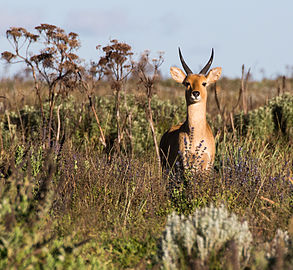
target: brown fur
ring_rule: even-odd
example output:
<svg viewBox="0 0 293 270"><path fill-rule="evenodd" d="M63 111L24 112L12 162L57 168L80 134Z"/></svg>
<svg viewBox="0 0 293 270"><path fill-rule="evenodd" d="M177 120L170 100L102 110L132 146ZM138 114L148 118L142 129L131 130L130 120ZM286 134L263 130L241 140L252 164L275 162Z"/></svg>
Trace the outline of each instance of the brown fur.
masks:
<svg viewBox="0 0 293 270"><path fill-rule="evenodd" d="M221 68L215 68L210 71L207 76L196 74L191 74L187 76L178 68L172 67L170 71L172 76L177 82L182 83L186 86L185 96L187 107L187 114L186 121L182 124L171 127L161 138L160 147L162 166L173 168L177 160L182 168L190 167L198 169L208 169L213 164L215 155L215 143L212 131L206 120L206 110L207 92L206 88L208 84L215 82L220 76L221 72ZM196 94L200 97L195 98Z"/></svg>

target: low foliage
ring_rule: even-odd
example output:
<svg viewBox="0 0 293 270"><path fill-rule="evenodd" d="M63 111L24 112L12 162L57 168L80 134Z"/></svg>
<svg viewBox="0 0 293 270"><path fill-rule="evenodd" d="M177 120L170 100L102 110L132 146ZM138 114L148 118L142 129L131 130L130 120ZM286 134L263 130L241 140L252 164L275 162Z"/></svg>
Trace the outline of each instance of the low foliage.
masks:
<svg viewBox="0 0 293 270"><path fill-rule="evenodd" d="M247 222L241 223L234 213L230 215L224 206L217 208L212 206L208 208L197 209L190 217L179 216L174 213L168 217L166 228L163 236L161 248L162 258L165 269L177 269L185 267L190 264L191 269L193 264L200 264L208 260L209 256L217 256L227 246L229 242L234 241L237 248L235 256L238 264L240 260L242 267L245 266L245 262L249 259L252 239L252 236L249 230ZM194 261L198 259L197 263Z"/></svg>
<svg viewBox="0 0 293 270"><path fill-rule="evenodd" d="M165 249L159 244L163 232L172 222L171 213L178 231L190 235L188 244L173 249L178 262L182 268L238 269L245 264L248 269L290 269L293 257L292 236L292 220L293 210L292 94L282 94L286 89L290 90L291 79L282 78L282 87L275 92L280 96L265 102L267 96L279 81L245 82L245 97L240 105L235 107L239 85L244 81L223 78L214 90L217 95L218 105L212 97L208 101L208 119L216 139L216 154L214 167L207 173L196 173L190 170L183 175L166 177L160 170L155 153L156 140L172 125L185 120L186 110L182 87L176 88L170 81L160 81L159 65L163 61L162 56L151 62L148 52L146 62L135 63L130 45L113 40L103 48L102 56L88 68L84 67L75 53L80 45L77 34L72 33L66 34L61 28L49 25L39 25L36 36L23 28L12 28L7 32L8 38L12 42L13 52L5 52L1 55L8 63L21 58L28 66L32 81L22 79L4 80L0 83L0 268L7 269L35 268L40 269L88 269L154 268L164 265L162 254L171 246L165 241ZM29 51L34 43L45 39L44 49L37 53ZM208 209L213 209L213 215L205 220ZM21 39L25 41L23 51L18 46ZM250 94L256 98L248 104ZM172 232L169 239L174 244ZM239 220L248 222L244 226ZM239 110L245 107L245 114ZM233 114L228 113L230 107ZM227 209L220 208L224 204Z"/></svg>
<svg viewBox="0 0 293 270"><path fill-rule="evenodd" d="M244 113L235 116L235 125L236 127L242 135L252 134L254 137L258 137L260 139L266 139L272 136L280 136L288 139L288 138L293 136L293 96L289 94L285 94L270 100L268 104L255 110L251 111L246 115Z"/></svg>
<svg viewBox="0 0 293 270"><path fill-rule="evenodd" d="M90 266L96 269L102 269L109 265L106 260L100 259L102 253L104 252L96 246L94 242L88 239L79 242L74 233L61 238L54 232L54 226L56 226L56 221L53 217L52 209L54 201L54 191L53 181L55 168L53 160L49 155L41 170L37 172L31 170L34 165L33 155L31 160L17 162L22 159L16 159L13 175L6 179L2 178L0 182L1 189L0 198L0 269L25 269L29 268L38 269L42 269L45 267L49 269L86 269ZM24 172L24 166L30 166ZM82 255L85 250L87 250L85 257Z"/></svg>
<svg viewBox="0 0 293 270"><path fill-rule="evenodd" d="M73 268L77 265L96 266L110 268L114 264L116 268L139 267L151 267L158 263L156 257L157 245L167 217L174 209L178 213L190 214L212 204L219 207L223 201L230 211L245 217L249 223L249 228L254 236L253 247L248 265L262 265L263 269L282 260L284 264L290 261L291 256L290 241L286 252L269 256L270 248L265 243L274 237L275 231L279 228L286 231L288 221L292 215L292 154L290 141L285 144L269 136L266 142L256 139L251 136L245 137L226 132L223 137L217 137L217 152L215 169L207 175L199 175L187 174L183 186L170 191L168 179L162 178L154 158L152 144L138 137L148 131L148 126L139 116L139 104L132 95L127 98L138 111L138 122L134 126L135 145L138 153L135 158L116 154L105 155L95 146L99 144L95 129L96 124L85 111L75 109L78 103L63 104L71 118L67 123L67 131L72 130L71 136L66 139L60 152L48 154L36 140L33 142L28 132L26 144L20 144L21 128L14 122L18 117L11 112L9 132L7 116L2 123L2 136L5 146L2 151L0 166L3 197L2 205L10 205L1 217L1 224L10 224L11 234L7 233L7 228L3 229L3 264L6 268L19 264L43 265L53 259L52 265L59 265L65 267L71 263ZM156 115L156 123L166 123L170 112L180 112L178 105L154 99L153 104ZM211 252L207 263L217 265L221 261L220 257L231 253ZM96 108L111 108L112 104L109 98L99 98ZM108 118L103 113L101 122L106 134L110 134L111 125L107 126L104 121ZM47 195L42 199L40 191L43 183L49 183ZM15 213L17 222L8 223L7 211ZM15 258L7 249L26 255ZM30 194L16 200L17 189L22 194ZM227 250L236 250L236 245L231 241ZM28 121L27 130L33 129L34 121ZM35 249L46 250L45 256L40 250L40 255L35 255ZM13 243L17 233L25 236ZM57 248L60 258L52 255ZM74 128L74 122L78 122L81 116L82 121ZM26 113L35 115L31 107ZM139 156L140 150L150 154ZM67 253L67 247L72 247L72 253ZM145 114L141 108L141 117ZM205 261L199 260L199 266ZM37 245L44 243L42 248ZM43 200L43 206L39 203Z"/></svg>

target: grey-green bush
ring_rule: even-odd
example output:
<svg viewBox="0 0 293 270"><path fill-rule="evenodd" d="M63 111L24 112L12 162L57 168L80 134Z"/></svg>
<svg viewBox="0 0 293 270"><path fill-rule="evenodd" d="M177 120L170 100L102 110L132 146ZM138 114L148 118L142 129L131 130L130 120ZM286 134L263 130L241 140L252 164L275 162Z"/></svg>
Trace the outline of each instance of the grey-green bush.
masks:
<svg viewBox="0 0 293 270"><path fill-rule="evenodd" d="M235 214L230 214L226 208L223 205L217 208L213 206L200 209L197 209L194 214L187 217L173 213L168 218L165 230L162 238L160 254L164 269L178 269L182 267L186 267L190 260L194 259L198 259L203 263L213 253L215 254L226 246L228 242L234 240L238 248L238 257L243 266L250 256L250 248L252 240L252 236L249 230L247 222L241 223Z"/></svg>
<svg viewBox="0 0 293 270"><path fill-rule="evenodd" d="M293 96L288 93L281 95L270 100L268 104L253 111L249 111L247 115L244 115L243 112L235 116L234 120L235 122L235 126L242 135L247 135L245 134L252 133L256 137L263 139L269 138L271 136L281 135L289 137L293 135Z"/></svg>

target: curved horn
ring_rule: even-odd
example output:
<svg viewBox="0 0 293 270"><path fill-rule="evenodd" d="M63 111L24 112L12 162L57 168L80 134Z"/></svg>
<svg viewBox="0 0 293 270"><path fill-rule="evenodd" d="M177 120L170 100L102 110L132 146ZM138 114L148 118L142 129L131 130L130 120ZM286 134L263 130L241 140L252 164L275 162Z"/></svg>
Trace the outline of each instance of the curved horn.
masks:
<svg viewBox="0 0 293 270"><path fill-rule="evenodd" d="M181 52L180 47L178 47L179 51L179 55L181 63L184 69L187 74L188 75L193 73L189 67L188 67L183 58Z"/></svg>
<svg viewBox="0 0 293 270"><path fill-rule="evenodd" d="M198 73L201 74L205 75L209 69L212 63L214 54L214 50L212 47L212 51L211 56L209 60L202 70Z"/></svg>

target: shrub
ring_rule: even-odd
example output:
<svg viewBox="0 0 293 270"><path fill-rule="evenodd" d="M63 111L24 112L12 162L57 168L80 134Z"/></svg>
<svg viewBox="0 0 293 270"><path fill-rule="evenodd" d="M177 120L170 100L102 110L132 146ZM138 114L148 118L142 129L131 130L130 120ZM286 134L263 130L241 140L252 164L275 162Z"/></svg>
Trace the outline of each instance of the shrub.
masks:
<svg viewBox="0 0 293 270"><path fill-rule="evenodd" d="M89 266L93 269L105 269L107 260L103 261L99 257L104 251L93 241L87 239L79 241L74 232L70 233L65 237L58 237L54 231L55 222L52 216L52 207L54 200L55 191L52 185L54 166L49 156L42 168L42 174L36 182L29 174L29 169L25 172L21 166L15 168L13 173L8 179L0 178L0 269L88 269ZM39 171L32 170L33 175ZM88 251L84 256L84 250Z"/></svg>
<svg viewBox="0 0 293 270"><path fill-rule="evenodd" d="M174 213L168 216L166 227L162 238L160 254L163 264L166 269L176 269L188 265L193 264L196 259L201 261L201 265L210 258L214 254L218 254L226 248L230 241L235 241L238 248L238 255L243 265L248 260L250 253L250 245L252 241L252 236L249 230L247 222L241 223L235 214L229 214L228 210L223 206L217 208L212 206L196 210L193 215L187 217L178 215Z"/></svg>
<svg viewBox="0 0 293 270"><path fill-rule="evenodd" d="M269 138L273 134L280 134L286 137L292 136L293 132L293 96L289 94L284 94L284 95L276 97L270 100L268 104L255 110L249 112L246 115L242 112L234 117L235 125L239 132L244 135L251 133L256 137L261 139L265 139Z"/></svg>

